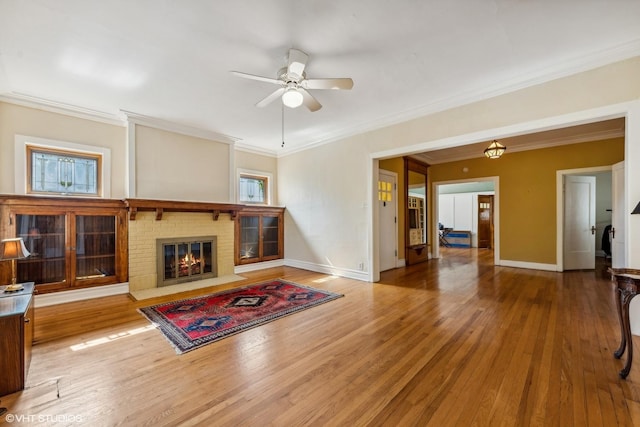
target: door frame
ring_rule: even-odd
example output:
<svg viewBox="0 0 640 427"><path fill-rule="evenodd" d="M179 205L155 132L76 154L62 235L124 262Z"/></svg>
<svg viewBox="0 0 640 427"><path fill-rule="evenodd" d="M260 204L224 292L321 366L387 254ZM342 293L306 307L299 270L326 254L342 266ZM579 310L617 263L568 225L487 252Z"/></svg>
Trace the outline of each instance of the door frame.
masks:
<svg viewBox="0 0 640 427"><path fill-rule="evenodd" d="M614 234L612 239L611 254L611 264L612 268L623 268L627 266L627 261L629 257L628 252L629 246L626 241L627 236L626 231L628 227L627 222L629 217L626 213L626 206L625 183L627 163L625 160L612 165L612 223ZM617 172L622 170L622 182L618 181ZM616 256L614 258L614 247ZM618 236L617 241L615 235L617 234Z"/></svg>
<svg viewBox="0 0 640 427"><path fill-rule="evenodd" d="M444 185L471 182L493 182L494 200L493 208L494 230L494 265L500 265L500 207L499 184L499 176L492 176L490 177L480 177L468 179L432 182L432 199L433 203L431 219L431 237L430 241L435 243L431 244L433 258L440 258L439 239L439 230L438 226L439 218L439 197L440 191L439 187Z"/></svg>
<svg viewBox="0 0 640 427"><path fill-rule="evenodd" d="M564 195L563 186L565 174L566 175L586 174L600 172L612 171L612 165L604 166L584 168L575 169L559 170L556 171L556 248L556 271L560 272L564 272Z"/></svg>

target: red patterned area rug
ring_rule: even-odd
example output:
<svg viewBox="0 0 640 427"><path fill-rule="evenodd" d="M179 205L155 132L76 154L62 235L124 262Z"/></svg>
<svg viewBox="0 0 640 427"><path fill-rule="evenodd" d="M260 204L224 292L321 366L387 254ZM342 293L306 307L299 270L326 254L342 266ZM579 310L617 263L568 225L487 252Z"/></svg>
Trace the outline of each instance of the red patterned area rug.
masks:
<svg viewBox="0 0 640 427"><path fill-rule="evenodd" d="M181 354L243 331L266 323L287 315L342 297L343 295L316 289L280 279L209 295L141 308L138 310L151 322L157 326L174 347L177 353Z"/></svg>

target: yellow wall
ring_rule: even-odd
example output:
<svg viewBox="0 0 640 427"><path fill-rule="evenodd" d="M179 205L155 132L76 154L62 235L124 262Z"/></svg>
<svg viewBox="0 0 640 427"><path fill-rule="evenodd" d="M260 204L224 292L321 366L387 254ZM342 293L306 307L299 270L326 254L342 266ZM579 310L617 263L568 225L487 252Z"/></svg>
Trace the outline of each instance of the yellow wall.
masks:
<svg viewBox="0 0 640 427"><path fill-rule="evenodd" d="M550 264L556 264L556 171L561 170L612 165L624 159L624 138L617 138L609 140L576 144L544 149L512 153L507 152L502 158L495 160L480 158L434 165L429 168L429 182L434 182L469 179L495 176L499 176L500 230L500 258L506 260ZM430 215L433 215L433 194L430 194ZM463 172L464 167L468 168L468 172Z"/></svg>

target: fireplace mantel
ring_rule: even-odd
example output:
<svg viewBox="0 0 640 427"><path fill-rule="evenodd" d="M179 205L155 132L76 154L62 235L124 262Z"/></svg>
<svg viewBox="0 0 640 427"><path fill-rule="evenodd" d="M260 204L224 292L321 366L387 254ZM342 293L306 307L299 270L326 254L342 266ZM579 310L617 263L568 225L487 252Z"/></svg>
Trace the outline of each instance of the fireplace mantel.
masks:
<svg viewBox="0 0 640 427"><path fill-rule="evenodd" d="M164 212L210 212L214 220L218 220L220 213L229 213L232 220L234 220L238 212L242 210L244 206L236 204L214 203L200 202L173 201L146 199L125 199L124 201L129 213L129 219L134 222L137 212L142 211L156 211L156 220L161 220Z"/></svg>

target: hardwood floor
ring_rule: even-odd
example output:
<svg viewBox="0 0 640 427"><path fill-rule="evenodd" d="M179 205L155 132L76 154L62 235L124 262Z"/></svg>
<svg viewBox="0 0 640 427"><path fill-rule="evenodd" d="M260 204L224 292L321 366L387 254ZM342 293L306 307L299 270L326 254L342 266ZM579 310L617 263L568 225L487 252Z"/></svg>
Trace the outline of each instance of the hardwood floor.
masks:
<svg viewBox="0 0 640 427"><path fill-rule="evenodd" d="M640 425L640 366L634 366L627 380L617 378L624 361L611 356L619 341L613 286L600 266L597 270L559 273L492 266L490 250L447 249L442 259L382 273L381 282L373 284L284 267L246 274L247 281L216 287L215 291L276 277L344 294L343 298L288 316L179 356L162 336L135 309L139 307L213 291L209 289L134 303L126 295L36 309L33 357L25 391L1 398L10 415L27 416L33 425L118 425L295 426L308 425L351 426L484 426L488 425L615 426Z"/></svg>

